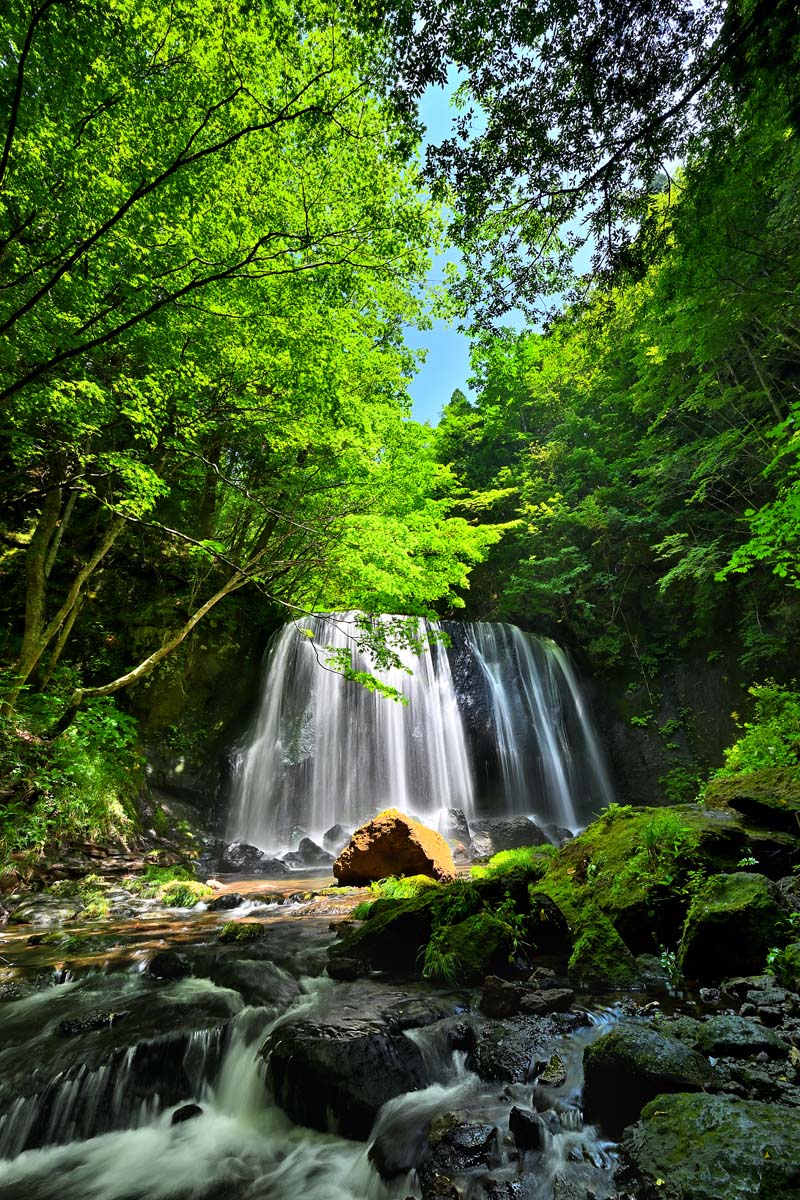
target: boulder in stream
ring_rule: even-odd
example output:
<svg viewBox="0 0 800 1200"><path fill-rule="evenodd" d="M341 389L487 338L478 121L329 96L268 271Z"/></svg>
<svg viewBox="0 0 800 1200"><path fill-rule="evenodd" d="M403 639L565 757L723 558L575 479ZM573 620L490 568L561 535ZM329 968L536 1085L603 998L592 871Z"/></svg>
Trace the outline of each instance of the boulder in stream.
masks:
<svg viewBox="0 0 800 1200"><path fill-rule="evenodd" d="M491 853L545 844L548 840L544 832L531 820L525 816L509 816L511 817L480 818L471 822L470 827L474 844L477 840L476 835L490 838L492 848Z"/></svg>
<svg viewBox="0 0 800 1200"><path fill-rule="evenodd" d="M175 981L183 979L191 974L191 965L185 956L175 951L167 949L156 953L147 963L147 973L153 978L168 981Z"/></svg>
<svg viewBox="0 0 800 1200"><path fill-rule="evenodd" d="M435 1021L450 1012L450 1004L417 1004L409 992L375 985L364 980L338 985L328 1006L317 1015L283 1024L270 1035L260 1051L268 1065L268 1076L277 1102L296 1123L357 1140L367 1140L379 1109L390 1099L426 1086L428 1079L421 1050L403 1031Z"/></svg>
<svg viewBox="0 0 800 1200"><path fill-rule="evenodd" d="M347 843L352 833L352 829L347 829L337 822L323 834L322 843L325 850L335 855L339 853Z"/></svg>
<svg viewBox="0 0 800 1200"><path fill-rule="evenodd" d="M289 874L289 868L280 860L270 857L256 847L242 842L235 842L221 844L219 856L219 868L220 872L266 878L279 878Z"/></svg>
<svg viewBox="0 0 800 1200"><path fill-rule="evenodd" d="M285 854L282 861L294 869L327 867L333 863L334 859L333 855L318 845L309 837L305 837L300 840L297 850Z"/></svg>
<svg viewBox="0 0 800 1200"><path fill-rule="evenodd" d="M455 878L455 868L449 847L441 835L395 809L387 809L355 831L348 844L333 865L333 871L340 885L363 885L393 875L425 875L444 883Z"/></svg>

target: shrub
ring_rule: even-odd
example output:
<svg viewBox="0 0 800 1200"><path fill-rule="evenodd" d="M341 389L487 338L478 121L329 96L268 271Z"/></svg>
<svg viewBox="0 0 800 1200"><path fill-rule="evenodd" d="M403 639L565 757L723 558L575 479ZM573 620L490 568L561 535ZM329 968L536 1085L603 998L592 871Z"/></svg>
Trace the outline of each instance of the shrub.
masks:
<svg viewBox="0 0 800 1200"><path fill-rule="evenodd" d="M793 688L783 687L770 680L750 688L749 693L754 699L753 720L738 723L742 733L738 739L725 753L725 764L715 773L714 778L722 778L737 774L747 773L767 767L774 767L800 769L800 694Z"/></svg>

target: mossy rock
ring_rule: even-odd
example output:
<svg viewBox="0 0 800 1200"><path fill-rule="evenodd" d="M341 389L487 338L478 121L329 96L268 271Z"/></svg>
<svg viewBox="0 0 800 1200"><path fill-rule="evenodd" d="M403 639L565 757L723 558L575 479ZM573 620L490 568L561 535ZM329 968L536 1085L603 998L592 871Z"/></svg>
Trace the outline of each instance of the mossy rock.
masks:
<svg viewBox="0 0 800 1200"><path fill-rule="evenodd" d="M627 988L634 983L637 973L634 957L606 915L594 906L588 906L581 913L572 928L574 943L568 966L568 972L571 983L582 988Z"/></svg>
<svg viewBox="0 0 800 1200"><path fill-rule="evenodd" d="M205 900L214 895L213 889L204 884L190 880L176 880L165 885L159 890L158 899L167 908L191 908L196 906L200 901Z"/></svg>
<svg viewBox="0 0 800 1200"><path fill-rule="evenodd" d="M266 930L260 922L232 921L224 924L220 930L219 941L225 944L236 944L247 943L261 939L265 934Z"/></svg>
<svg viewBox="0 0 800 1200"><path fill-rule="evenodd" d="M466 984L478 984L488 975L507 973L514 955L515 945L514 931L508 924L486 911L476 914L457 924L446 928L435 940L434 949L451 962L452 973L444 976L450 981L457 981Z"/></svg>
<svg viewBox="0 0 800 1200"><path fill-rule="evenodd" d="M713 779L708 783L705 793L705 804L711 808L732 808L766 827L796 834L800 833L800 773L789 768L764 768L753 772Z"/></svg>
<svg viewBox="0 0 800 1200"><path fill-rule="evenodd" d="M677 959L682 972L690 979L709 980L757 972L763 968L767 952L779 937L783 915L777 887L764 876L745 872L711 876L696 895L687 916Z"/></svg>
<svg viewBox="0 0 800 1200"><path fill-rule="evenodd" d="M623 1166L615 1181L622 1190L633 1189L639 1200L796 1200L800 1193L800 1160L796 1151L800 1143L800 1109L765 1103L704 1094L658 1095L642 1112L640 1122L627 1131L621 1146Z"/></svg>
<svg viewBox="0 0 800 1200"><path fill-rule="evenodd" d="M420 967L421 953L431 936L434 922L433 907L434 892L430 891L410 900L381 899L374 902L363 925L352 931L330 949L331 957L355 958L366 963L374 969L391 971L401 974L416 974Z"/></svg>
<svg viewBox="0 0 800 1200"><path fill-rule="evenodd" d="M645 1104L661 1093L692 1092L718 1087L720 1081L706 1058L677 1039L645 1025L622 1023L584 1050L583 1060L585 1073L584 1108L588 1119L599 1122L604 1130L617 1138L626 1126L635 1121Z"/></svg>

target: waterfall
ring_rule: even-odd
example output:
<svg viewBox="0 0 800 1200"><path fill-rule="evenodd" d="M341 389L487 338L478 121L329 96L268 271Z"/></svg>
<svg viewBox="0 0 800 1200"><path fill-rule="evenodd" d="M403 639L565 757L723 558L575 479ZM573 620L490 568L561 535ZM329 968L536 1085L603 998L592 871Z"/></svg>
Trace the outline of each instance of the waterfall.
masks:
<svg viewBox="0 0 800 1200"><path fill-rule="evenodd" d="M419 655L403 648L401 667L375 672L371 659L356 646L356 615L309 618L302 626L288 624L275 635L267 652L260 705L254 724L237 757L228 836L272 851L289 843L295 825L318 837L334 823L353 827L386 806L398 807L435 826L444 808L461 808L467 816L521 814L575 829L612 798L603 758L574 672L565 653L553 641L533 637L506 623L419 622L418 631L427 648ZM325 667L327 648L351 650L353 669L375 674L407 697L407 705L383 697Z"/></svg>

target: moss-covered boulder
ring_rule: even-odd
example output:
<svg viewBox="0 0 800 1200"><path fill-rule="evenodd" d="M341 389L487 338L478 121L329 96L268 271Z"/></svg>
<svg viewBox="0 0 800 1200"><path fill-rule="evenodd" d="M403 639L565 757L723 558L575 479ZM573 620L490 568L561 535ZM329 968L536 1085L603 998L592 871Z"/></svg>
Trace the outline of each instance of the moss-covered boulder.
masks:
<svg viewBox="0 0 800 1200"><path fill-rule="evenodd" d="M713 779L708 783L705 793L705 803L712 808L731 808L760 824L797 835L800 830L800 776L797 771L786 768L764 768L757 771Z"/></svg>
<svg viewBox="0 0 800 1200"><path fill-rule="evenodd" d="M341 957L362 961L372 968L401 975L416 974L421 970L421 957L433 931L434 917L433 904L435 892L431 890L409 900L380 899L373 904L363 925L349 933L330 949L332 958Z"/></svg>
<svg viewBox="0 0 800 1200"><path fill-rule="evenodd" d="M599 1123L606 1132L615 1137L638 1117L644 1105L661 1093L694 1092L717 1087L719 1080L707 1059L678 1040L649 1027L630 1023L619 1025L584 1050L585 1085L584 1090L584 1110L588 1118Z"/></svg>
<svg viewBox="0 0 800 1200"><path fill-rule="evenodd" d="M621 1190L631 1189L640 1200L796 1200L800 1193L800 1109L753 1101L743 1101L721 1096L698 1094L658 1095L642 1112L640 1122L627 1131L621 1146L622 1163L616 1181Z"/></svg>
<svg viewBox="0 0 800 1200"><path fill-rule="evenodd" d="M479 983L488 975L505 974L513 961L515 946L515 935L510 925L484 910L453 926L445 927L432 943L426 955L425 970L428 976L469 984ZM442 967L436 969L437 955L441 956Z"/></svg>
<svg viewBox="0 0 800 1200"><path fill-rule="evenodd" d="M774 944L779 932L783 915L779 892L775 885L762 875L743 872L711 876L696 894L687 916L680 944L678 960L682 971L689 978L701 980L719 979L736 974L754 973L763 967L768 949Z"/></svg>
<svg viewBox="0 0 800 1200"><path fill-rule="evenodd" d="M585 908L574 922L573 929L574 944L568 965L569 978L574 985L583 988L602 988L623 989L632 985L637 975L634 957L619 935L608 917L595 906L591 905Z"/></svg>
<svg viewBox="0 0 800 1200"><path fill-rule="evenodd" d="M759 1022L734 1014L719 1014L710 1017L699 1026L694 1044L702 1053L714 1057L753 1057L760 1054L766 1054L771 1058L787 1058L790 1048L776 1033Z"/></svg>
<svg viewBox="0 0 800 1200"><path fill-rule="evenodd" d="M657 952L662 945L677 945L683 925L687 904L682 888L690 872L700 869L717 869L720 862L735 866L747 842L733 815L705 812L694 804L660 809L613 806L576 838L565 844L532 891L549 897L563 914L575 941L588 933L591 943L608 940L607 927L592 914L600 913L611 925L626 949L623 976L632 977L630 955Z"/></svg>

